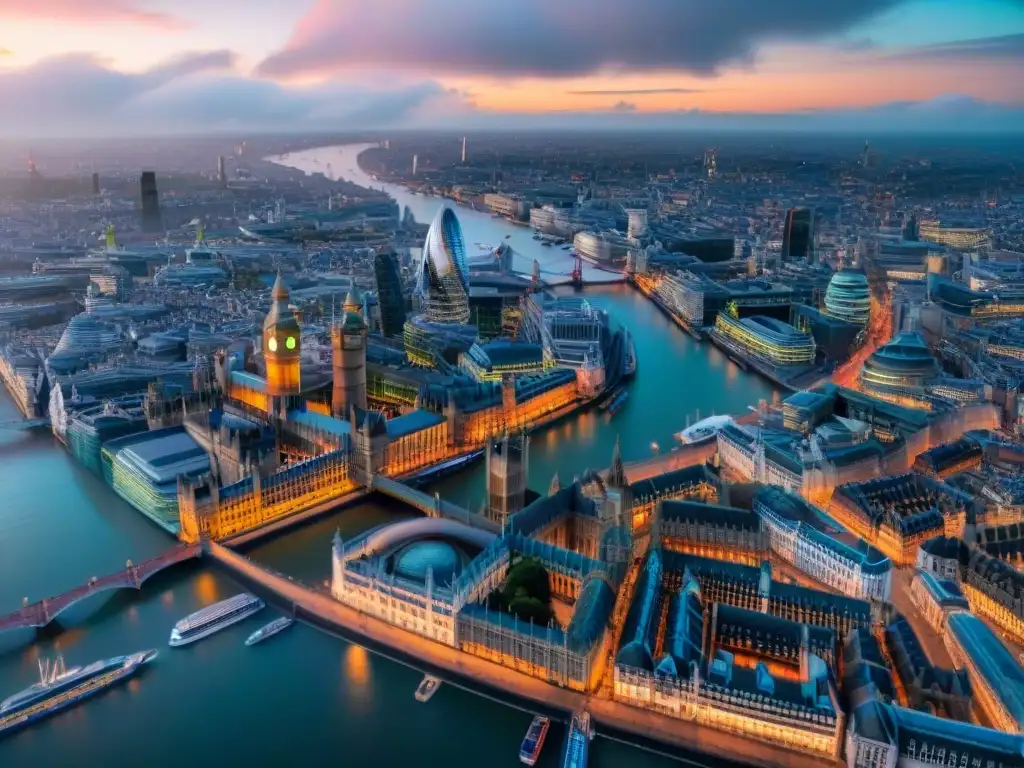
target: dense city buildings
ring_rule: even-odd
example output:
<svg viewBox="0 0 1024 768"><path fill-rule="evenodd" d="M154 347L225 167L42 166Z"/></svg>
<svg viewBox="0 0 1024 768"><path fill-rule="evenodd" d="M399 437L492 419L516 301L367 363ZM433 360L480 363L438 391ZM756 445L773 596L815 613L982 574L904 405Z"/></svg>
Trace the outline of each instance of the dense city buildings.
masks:
<svg viewBox="0 0 1024 768"><path fill-rule="evenodd" d="M702 146L691 154L653 134L629 155L608 136L472 136L473 155L462 135L400 135L307 161L312 175L295 176L283 153L317 153L323 139L253 139L248 151L214 145L196 166L161 170L162 208L152 172L103 170L99 189L87 178L67 195L49 194L38 169L28 179L34 198L0 197L0 375L30 428L48 429L79 463L187 552L201 553L318 624L490 688L670 750L700 746L702 759L785 765L1018 767L1022 762L1024 615L1024 442L1021 247L1012 222L1020 203L933 197L938 176L926 166L839 143L834 153ZM302 557L318 564L317 589L263 565L251 544L332 514L328 536ZM732 413L699 416L713 365L741 395ZM638 397L638 383L665 358L685 355L691 368ZM671 335L651 351L654 312ZM610 294L636 307L628 329ZM374 505L372 524L350 523L360 505ZM651 414L665 434L647 434L636 414ZM350 175L373 179L362 186L336 178L347 160ZM36 620L28 605L0 622ZM771 381L755 399L747 375Z"/></svg>

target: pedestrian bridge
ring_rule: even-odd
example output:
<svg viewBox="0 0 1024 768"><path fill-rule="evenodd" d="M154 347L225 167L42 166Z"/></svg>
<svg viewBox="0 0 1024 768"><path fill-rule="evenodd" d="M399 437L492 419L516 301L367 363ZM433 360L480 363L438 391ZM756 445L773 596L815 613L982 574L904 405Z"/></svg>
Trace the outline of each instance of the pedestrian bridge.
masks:
<svg viewBox="0 0 1024 768"><path fill-rule="evenodd" d="M37 628L46 626L66 610L82 600L102 591L131 588L139 589L146 580L155 574L177 563L201 556L200 544L176 546L162 555L139 564L130 564L122 571L100 578L96 578L59 596L45 599L33 604L26 604L20 609L0 618L0 632L24 628Z"/></svg>
<svg viewBox="0 0 1024 768"><path fill-rule="evenodd" d="M501 532L498 523L440 498L436 493L432 496L393 479L378 475L374 475L370 485L370 489L384 494L419 510L429 517L439 517L455 520L475 528L493 533Z"/></svg>

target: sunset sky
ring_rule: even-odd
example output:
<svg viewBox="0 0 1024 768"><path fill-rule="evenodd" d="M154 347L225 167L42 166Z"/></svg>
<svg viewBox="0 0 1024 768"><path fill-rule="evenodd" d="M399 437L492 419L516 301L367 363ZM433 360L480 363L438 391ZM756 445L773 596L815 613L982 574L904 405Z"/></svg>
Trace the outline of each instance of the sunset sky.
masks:
<svg viewBox="0 0 1024 768"><path fill-rule="evenodd" d="M1024 0L429 0L0 0L0 135L85 135L191 131L429 127L619 126L1000 129L1024 125Z"/></svg>

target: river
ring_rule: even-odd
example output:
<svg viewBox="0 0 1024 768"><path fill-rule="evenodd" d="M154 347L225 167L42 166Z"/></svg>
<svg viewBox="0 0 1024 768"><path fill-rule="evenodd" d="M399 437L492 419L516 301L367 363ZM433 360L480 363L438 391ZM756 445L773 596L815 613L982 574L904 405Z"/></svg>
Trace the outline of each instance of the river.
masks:
<svg viewBox="0 0 1024 768"><path fill-rule="evenodd" d="M69 666L146 648L160 648L160 656L135 679L82 705L0 740L0 767L142 764L154 768L188 763L257 766L337 762L351 766L516 766L519 743L531 715L446 684L426 706L412 698L421 673L302 624L254 648L242 647L244 636L279 612L273 607L232 629L185 648L169 649L166 643L173 622L193 610L242 590L230 577L201 563L191 563L152 578L141 589L102 594L74 606L47 630L0 634L0 699L37 680L36 658L63 654ZM76 462L50 434L0 430L0 614L16 609L24 596L32 602L124 567L126 559L141 560L161 553L173 542ZM683 428L687 415L740 411L773 393L763 381L744 373L710 346L701 346L673 326L640 295L623 285L588 289L585 295L633 331L640 365L629 401L613 418L582 413L532 437L530 485L544 491L557 468L564 482L587 467L606 466L617 435L627 460L650 455L653 441L666 451L673 432ZM347 538L404 512L379 502L349 508L252 549L249 555L299 579L314 583L328 577L330 539L337 528ZM671 766L679 763L599 737L591 752L591 766ZM508 233L522 236L526 231L480 213L459 209L468 242L498 242ZM477 506L484 496L481 466L440 483L437 489L454 501ZM440 201L390 190L403 205L409 200L418 219L429 220ZM555 726L538 766L557 766L562 727ZM0 392L0 423L19 416L6 392Z"/></svg>

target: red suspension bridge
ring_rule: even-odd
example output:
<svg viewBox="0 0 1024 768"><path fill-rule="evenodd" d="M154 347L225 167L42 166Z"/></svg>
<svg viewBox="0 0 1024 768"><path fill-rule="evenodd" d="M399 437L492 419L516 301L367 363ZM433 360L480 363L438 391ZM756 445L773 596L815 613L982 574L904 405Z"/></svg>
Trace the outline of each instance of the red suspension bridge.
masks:
<svg viewBox="0 0 1024 768"><path fill-rule="evenodd" d="M139 589L148 578L161 571L180 562L199 557L201 553L200 544L176 546L162 555L139 564L129 564L123 571L100 578L95 578L56 597L48 598L32 604L26 604L20 609L0 618L0 632L24 628L37 628L46 626L64 611L80 601L101 591L130 588Z"/></svg>

